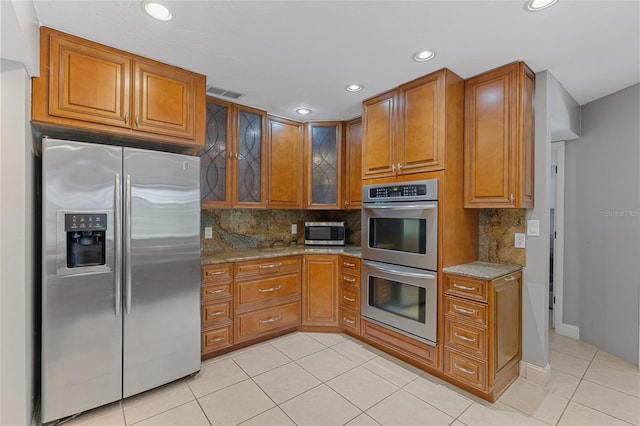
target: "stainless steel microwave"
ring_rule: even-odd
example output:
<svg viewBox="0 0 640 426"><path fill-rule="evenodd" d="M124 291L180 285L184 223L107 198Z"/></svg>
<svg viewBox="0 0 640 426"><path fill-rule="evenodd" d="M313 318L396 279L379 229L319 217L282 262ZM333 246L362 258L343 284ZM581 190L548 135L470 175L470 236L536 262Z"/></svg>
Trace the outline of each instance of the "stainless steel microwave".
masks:
<svg viewBox="0 0 640 426"><path fill-rule="evenodd" d="M305 222L304 237L305 235L305 245L334 246L341 246L345 245L345 221L341 222Z"/></svg>

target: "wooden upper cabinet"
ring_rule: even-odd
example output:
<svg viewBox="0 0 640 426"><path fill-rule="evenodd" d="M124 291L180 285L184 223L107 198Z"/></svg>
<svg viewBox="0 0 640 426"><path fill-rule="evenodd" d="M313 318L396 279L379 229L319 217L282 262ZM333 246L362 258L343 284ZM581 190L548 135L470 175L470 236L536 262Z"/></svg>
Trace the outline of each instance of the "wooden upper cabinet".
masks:
<svg viewBox="0 0 640 426"><path fill-rule="evenodd" d="M204 208L218 208L231 207L232 179L232 159L230 154L232 150L231 145L231 137L233 133L233 123L232 104L209 96L206 103L206 124L205 147L199 154L201 171L200 176L201 203Z"/></svg>
<svg viewBox="0 0 640 426"><path fill-rule="evenodd" d="M345 131L345 147L344 166L345 174L344 209L360 209L362 204L362 119L358 118L353 120L346 122L344 127Z"/></svg>
<svg viewBox="0 0 640 426"><path fill-rule="evenodd" d="M305 141L305 209L342 209L342 122L312 122L306 124Z"/></svg>
<svg viewBox="0 0 640 426"><path fill-rule="evenodd" d="M465 82L465 187L465 207L488 208L532 208L534 203L534 108L533 104L534 84L535 74L522 62L516 62L474 77Z"/></svg>
<svg viewBox="0 0 640 426"><path fill-rule="evenodd" d="M233 206L262 208L266 206L266 166L266 152L265 148L266 134L266 112L252 108L238 105L234 105L234 134L232 147L233 193Z"/></svg>
<svg viewBox="0 0 640 426"><path fill-rule="evenodd" d="M445 149L449 122L462 119L457 115L455 106L449 106L458 98L456 92L462 93L463 87L462 79L446 68L407 83L394 90L364 101L363 106L363 166L362 179L400 176L445 169Z"/></svg>
<svg viewBox="0 0 640 426"><path fill-rule="evenodd" d="M32 120L37 124L67 127L82 131L102 133L139 140L157 141L161 143L179 145L192 150L204 146L205 122L205 76L150 60L42 26L40 36L40 77L33 78L32 109Z"/></svg>
<svg viewBox="0 0 640 426"><path fill-rule="evenodd" d="M301 209L303 205L303 185L301 184L303 176L303 146L304 124L297 122L268 115L267 130L267 166L268 184L267 207L272 208L282 208Z"/></svg>

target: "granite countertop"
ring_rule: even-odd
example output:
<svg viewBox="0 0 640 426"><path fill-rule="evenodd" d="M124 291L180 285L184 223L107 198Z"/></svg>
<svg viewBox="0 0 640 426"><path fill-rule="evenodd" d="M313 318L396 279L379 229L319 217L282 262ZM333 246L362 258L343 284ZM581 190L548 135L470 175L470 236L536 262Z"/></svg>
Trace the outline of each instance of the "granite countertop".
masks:
<svg viewBox="0 0 640 426"><path fill-rule="evenodd" d="M518 271L523 268L521 265L507 264L501 264L478 261L474 262L442 268L444 273L455 274L477 278L491 280L507 274Z"/></svg>
<svg viewBox="0 0 640 426"><path fill-rule="evenodd" d="M361 258L361 250L360 246L317 247L299 245L290 247L281 247L258 249L247 249L207 254L203 253L201 256L201 265L207 265L230 262L274 258L293 255L314 254L340 254L358 258Z"/></svg>

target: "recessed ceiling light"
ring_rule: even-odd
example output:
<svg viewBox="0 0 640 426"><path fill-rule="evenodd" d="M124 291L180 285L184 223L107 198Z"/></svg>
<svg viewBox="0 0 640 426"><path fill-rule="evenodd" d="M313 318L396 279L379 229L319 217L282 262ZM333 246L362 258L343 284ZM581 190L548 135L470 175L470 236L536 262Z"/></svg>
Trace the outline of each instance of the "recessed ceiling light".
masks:
<svg viewBox="0 0 640 426"><path fill-rule="evenodd" d="M529 0L526 4L526 6L527 10L532 11L537 11L545 9L551 6L557 2L557 0Z"/></svg>
<svg viewBox="0 0 640 426"><path fill-rule="evenodd" d="M153 2L143 2L144 9L149 15L158 20L167 21L171 20L173 16L171 11L165 6L159 3Z"/></svg>
<svg viewBox="0 0 640 426"><path fill-rule="evenodd" d="M419 62L423 62L428 61L432 59L436 56L436 51L432 49L427 49L429 50L425 50L417 52L413 55L413 60Z"/></svg>
<svg viewBox="0 0 640 426"><path fill-rule="evenodd" d="M356 92L361 91L364 87L362 84L355 83L347 85L345 89L350 92Z"/></svg>
<svg viewBox="0 0 640 426"><path fill-rule="evenodd" d="M301 115L307 115L311 114L312 111L308 108L302 107L297 109L296 112Z"/></svg>

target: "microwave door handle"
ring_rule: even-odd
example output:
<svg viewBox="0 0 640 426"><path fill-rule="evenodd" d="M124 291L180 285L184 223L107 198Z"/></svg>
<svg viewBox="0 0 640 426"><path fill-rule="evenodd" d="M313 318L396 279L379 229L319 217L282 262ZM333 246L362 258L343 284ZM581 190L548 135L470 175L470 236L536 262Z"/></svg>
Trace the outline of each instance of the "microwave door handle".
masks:
<svg viewBox="0 0 640 426"><path fill-rule="evenodd" d="M434 275L422 273L409 272L401 271L393 269L380 267L376 267L378 270L389 273L397 275L412 277L416 278L420 278L432 280L435 280L436 278Z"/></svg>
<svg viewBox="0 0 640 426"><path fill-rule="evenodd" d="M414 209L431 210L437 207L434 205L408 205L398 206L378 205L372 206L374 205L368 205L363 207L364 209L373 210L381 209L390 210L416 210Z"/></svg>

